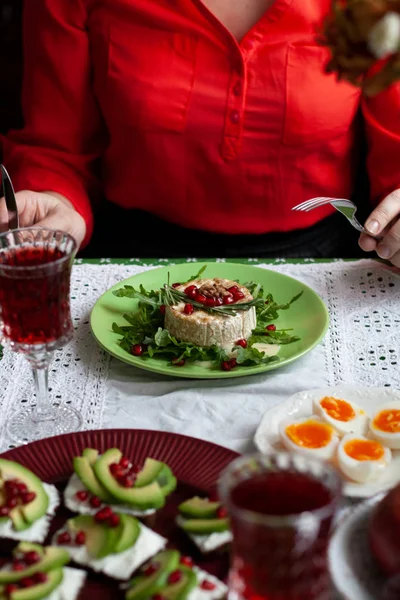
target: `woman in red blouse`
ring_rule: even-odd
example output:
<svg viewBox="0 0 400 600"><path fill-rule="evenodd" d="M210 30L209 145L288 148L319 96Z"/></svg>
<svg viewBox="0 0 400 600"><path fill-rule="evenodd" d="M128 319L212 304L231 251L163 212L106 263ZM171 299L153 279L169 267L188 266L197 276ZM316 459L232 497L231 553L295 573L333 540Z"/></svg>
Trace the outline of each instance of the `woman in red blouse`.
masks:
<svg viewBox="0 0 400 600"><path fill-rule="evenodd" d="M17 189L22 225L38 224L69 231L86 245L92 235L94 205L96 251L103 255L170 255L329 256L348 253L356 232L329 206L307 213L291 212L293 205L316 196L351 197L354 191L358 141L357 115L361 107L368 140L368 164L372 198L377 206L368 219L369 231L386 233L377 253L400 265L400 170L400 87L394 86L374 99L362 99L359 90L324 73L328 50L317 45L314 38L329 11L331 0L128 0L25 0L24 35L25 51L23 104L25 119L24 130L11 132L3 144L4 159ZM375 250L376 242L365 234L359 242L365 251Z"/></svg>

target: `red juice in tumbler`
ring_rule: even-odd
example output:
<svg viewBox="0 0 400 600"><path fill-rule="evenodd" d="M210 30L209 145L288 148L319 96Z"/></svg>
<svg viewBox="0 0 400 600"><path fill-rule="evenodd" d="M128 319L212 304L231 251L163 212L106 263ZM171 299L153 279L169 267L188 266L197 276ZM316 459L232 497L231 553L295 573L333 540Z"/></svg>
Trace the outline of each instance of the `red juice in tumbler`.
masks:
<svg viewBox="0 0 400 600"><path fill-rule="evenodd" d="M60 249L44 244L37 244L8 249L0 252L0 322L3 336L14 343L31 345L48 343L61 339L70 332L72 326L71 322L69 301L70 275L72 261L62 259L66 256ZM7 265L18 269L7 269Z"/></svg>
<svg viewBox="0 0 400 600"><path fill-rule="evenodd" d="M232 567L230 577L230 589L234 592L229 597L250 600L329 600L329 579L327 565L327 547L333 513L330 509L325 513L319 510L330 505L333 499L331 491L320 481L310 475L287 470L279 472L261 473L239 483L230 491L230 500L235 509L251 511L256 514L257 520L247 519L232 512L231 519L234 538L232 556ZM282 517L288 516L287 523Z"/></svg>

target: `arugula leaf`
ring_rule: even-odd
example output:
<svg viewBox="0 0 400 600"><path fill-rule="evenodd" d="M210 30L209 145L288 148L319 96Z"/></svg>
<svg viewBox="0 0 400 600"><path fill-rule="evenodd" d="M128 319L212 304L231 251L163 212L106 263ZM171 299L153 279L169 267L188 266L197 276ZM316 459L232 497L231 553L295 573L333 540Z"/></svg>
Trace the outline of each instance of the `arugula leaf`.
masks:
<svg viewBox="0 0 400 600"><path fill-rule="evenodd" d="M145 304L150 304L151 306L158 307L160 306L160 300L159 293L152 290L148 292L144 289L142 285L140 287L140 291L136 290L136 289L129 285L125 285L124 287L117 290L113 291L113 295L119 297L136 298L141 302Z"/></svg>
<svg viewBox="0 0 400 600"><path fill-rule="evenodd" d="M247 343L251 346L257 343L285 345L299 341L301 339L297 336L289 336L286 332L291 330L278 330L274 332L267 332L264 330L256 328L258 329L253 330L252 334Z"/></svg>
<svg viewBox="0 0 400 600"><path fill-rule="evenodd" d="M239 348L236 360L239 365L247 366L251 365L266 364L279 360L279 357L275 356L266 356L265 352L259 350L251 346L247 346L246 348L239 347Z"/></svg>
<svg viewBox="0 0 400 600"><path fill-rule="evenodd" d="M184 282L182 283L186 283L200 279L202 274L204 273L207 268L207 265L204 265L196 274L192 276Z"/></svg>

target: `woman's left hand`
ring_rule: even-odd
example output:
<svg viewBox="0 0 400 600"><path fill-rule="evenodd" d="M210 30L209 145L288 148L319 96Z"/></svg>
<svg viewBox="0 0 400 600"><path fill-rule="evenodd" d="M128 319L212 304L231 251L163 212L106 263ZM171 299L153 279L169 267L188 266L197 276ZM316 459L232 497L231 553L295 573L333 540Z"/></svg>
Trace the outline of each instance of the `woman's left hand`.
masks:
<svg viewBox="0 0 400 600"><path fill-rule="evenodd" d="M365 223L365 228L371 233L375 235L382 235L383 239L379 241L363 233L359 239L359 245L364 251L369 252L376 250L379 257L383 259L390 260L395 266L400 267L400 189L397 189L386 197L373 211Z"/></svg>

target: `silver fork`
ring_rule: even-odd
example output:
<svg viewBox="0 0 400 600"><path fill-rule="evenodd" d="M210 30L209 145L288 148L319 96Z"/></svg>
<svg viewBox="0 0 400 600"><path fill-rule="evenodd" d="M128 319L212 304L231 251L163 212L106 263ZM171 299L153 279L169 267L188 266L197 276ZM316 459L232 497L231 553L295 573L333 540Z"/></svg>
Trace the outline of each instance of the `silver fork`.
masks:
<svg viewBox="0 0 400 600"><path fill-rule="evenodd" d="M344 215L355 229L360 232L365 233L371 237L380 240L384 237L380 235L374 235L364 228L355 216L358 207L350 200L346 199L323 197L318 197L306 201L292 208L292 210L299 211L303 211L307 212L325 205L329 204L335 208L339 212Z"/></svg>

